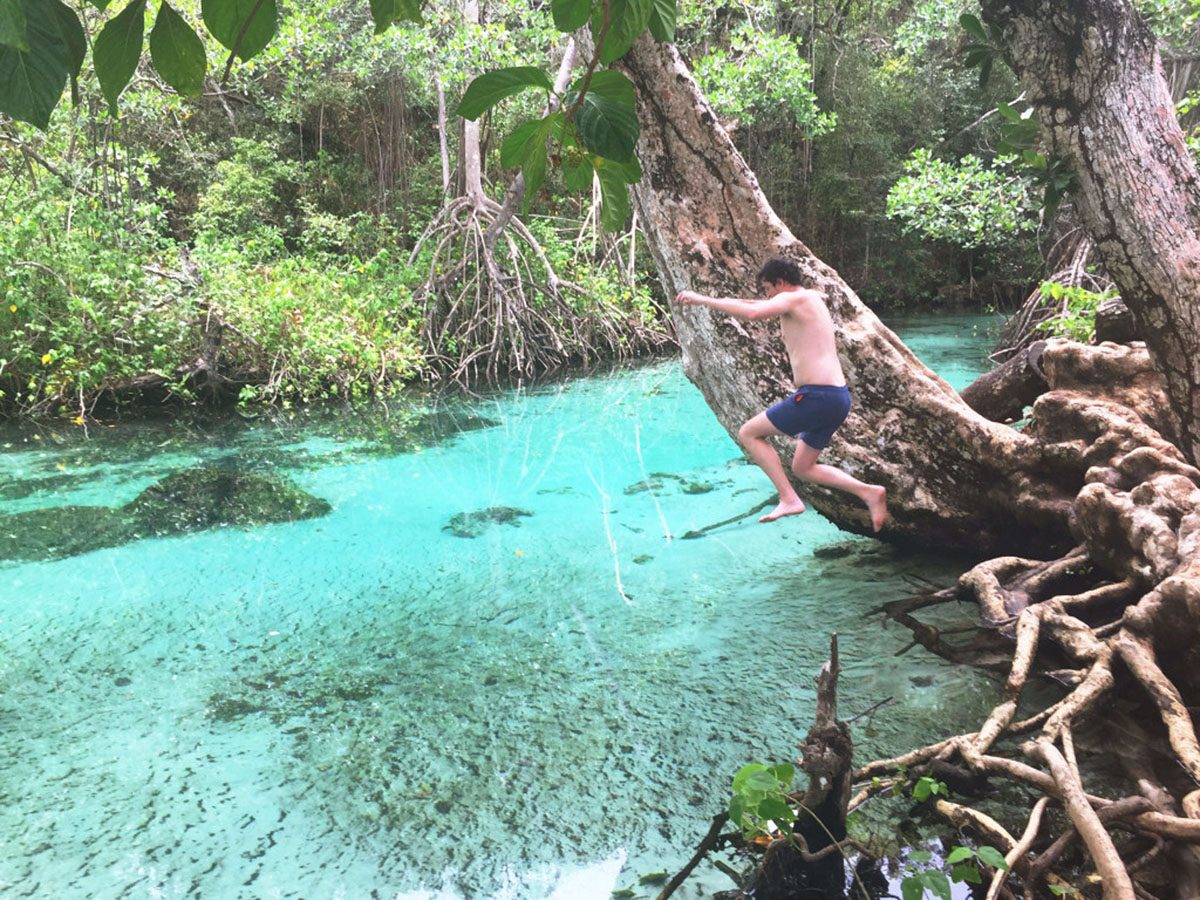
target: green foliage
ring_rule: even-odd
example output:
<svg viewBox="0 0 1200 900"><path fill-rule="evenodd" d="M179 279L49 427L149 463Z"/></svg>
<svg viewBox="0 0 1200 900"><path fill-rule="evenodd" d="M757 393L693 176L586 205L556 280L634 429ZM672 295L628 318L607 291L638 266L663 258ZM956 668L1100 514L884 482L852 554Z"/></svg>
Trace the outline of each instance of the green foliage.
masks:
<svg viewBox="0 0 1200 900"><path fill-rule="evenodd" d="M1073 886L1052 884L1048 886L1049 891L1055 896L1059 897L1064 896L1078 895L1082 892Z"/></svg>
<svg viewBox="0 0 1200 900"><path fill-rule="evenodd" d="M1136 8L1164 47L1176 52L1195 51L1197 39L1196 26L1200 18L1200 5L1193 0L1134 0Z"/></svg>
<svg viewBox="0 0 1200 900"><path fill-rule="evenodd" d="M393 24L405 20L418 22L422 20L421 0L370 0L370 7L377 33L383 33Z"/></svg>
<svg viewBox="0 0 1200 900"><path fill-rule="evenodd" d="M953 32L953 27L969 7L976 5L967 0L922 0L914 4L911 13L896 28L895 46L907 54L914 55L929 53L935 45L946 40Z"/></svg>
<svg viewBox="0 0 1200 900"><path fill-rule="evenodd" d="M174 245L165 237L163 209L154 199L138 200L126 208L107 208L99 199L70 194L59 182L47 178L25 191L18 206L0 210L0 404L25 410L50 410L67 403L77 413L81 395L147 372L165 372L179 359L193 316L192 300L178 293L178 285L148 272L169 266ZM144 180L148 160L132 160L129 173Z"/></svg>
<svg viewBox="0 0 1200 900"><path fill-rule="evenodd" d="M595 73L583 94L583 82L576 85L567 95L565 102L569 109L577 107L573 120L576 131L583 146L596 155L618 163L632 162L639 131L634 88L626 76L619 72L608 70Z"/></svg>
<svg viewBox="0 0 1200 900"><path fill-rule="evenodd" d="M193 96L200 93L207 68L207 59L203 42L182 17L165 0L161 3L149 41L151 56L156 70L169 85L182 94Z"/></svg>
<svg viewBox="0 0 1200 900"><path fill-rule="evenodd" d="M142 52L146 6L146 0L130 0L126 7L115 17L107 22L96 38L93 49L93 60L97 77L105 97L115 114L117 107L117 100L133 75Z"/></svg>
<svg viewBox="0 0 1200 900"><path fill-rule="evenodd" d="M786 763L770 766L759 764L748 764L738 771L732 782L732 795L728 809L730 820L740 828L746 837L769 834L768 821L773 822L782 830L797 818L789 803L787 796L795 776L793 765Z"/></svg>
<svg viewBox="0 0 1200 900"><path fill-rule="evenodd" d="M997 248L1009 242L1014 236L1034 231L1037 223L1028 180L1007 171L1004 162L988 165L973 155L967 155L956 164L937 159L928 149L918 149L904 168L905 174L892 188L887 197L887 215L900 221L905 231L918 231L930 239L944 241L965 249Z"/></svg>
<svg viewBox="0 0 1200 900"><path fill-rule="evenodd" d="M0 83L13 86L0 93L0 111L45 130L69 77L73 81L80 71L86 51L83 26L77 13L58 0L7 0L0 10ZM119 13L104 22L93 44L93 63L105 96L115 113L118 98L130 80L142 55L147 0L130 0ZM244 62L260 54L276 34L279 18L276 0L201 0L202 18L210 36ZM208 65L198 50L204 41L170 5L161 2L152 37L151 55L156 69L170 85L186 93L194 92ZM402 19L421 21L420 0L369 0L370 10L379 31ZM93 0L93 6L104 12L108 0Z"/></svg>
<svg viewBox="0 0 1200 900"><path fill-rule="evenodd" d="M958 18L960 24L972 40L965 48L964 65L969 68L978 67L980 87L986 85L991 75L996 60L1003 60L1003 35L995 26L989 25L985 27L975 15L965 13Z"/></svg>
<svg viewBox="0 0 1200 900"><path fill-rule="evenodd" d="M264 384L243 390L242 402L309 401L326 398L362 399L416 376L422 368L416 336L419 312L408 303L418 274L383 252L370 259L285 257L257 266L229 247L205 259L205 298L236 331L227 351L236 370L270 373Z"/></svg>
<svg viewBox="0 0 1200 900"><path fill-rule="evenodd" d="M286 205L287 186L295 182L298 172L297 164L279 159L274 149L264 142L236 137L233 141L233 156L216 164L213 181L199 199L197 210L193 220L197 243L201 248L229 243L239 246L248 259L261 260L278 254L284 248L284 238L290 224Z"/></svg>
<svg viewBox="0 0 1200 900"><path fill-rule="evenodd" d="M475 120L502 100L529 89L535 88L550 92L553 86L549 76L537 66L518 66L492 70L476 78L471 82L458 105L457 114L469 120Z"/></svg>
<svg viewBox="0 0 1200 900"><path fill-rule="evenodd" d="M933 796L948 796L948 791L947 787L944 783L929 776L922 776L915 783L912 790L912 794L915 800L919 802L923 802Z"/></svg>
<svg viewBox="0 0 1200 900"><path fill-rule="evenodd" d="M1118 293L1114 290L1096 293L1077 286L1068 286L1055 282L1044 282L1039 286L1043 296L1056 303L1060 309L1056 315L1038 324L1038 330L1054 336L1082 342L1089 342L1095 334L1095 319L1097 310L1104 301L1115 298Z"/></svg>
<svg viewBox="0 0 1200 900"><path fill-rule="evenodd" d="M602 196L602 226L608 230L619 230L628 218L630 205L626 186L639 180L642 172L632 155L640 132L633 85L624 74L610 70L594 71L596 59L561 99L561 108L539 120L521 119L501 146L501 164L520 167L526 180L525 208L544 181L552 146L554 157L562 162L566 189L580 191L590 188L595 178L600 184ZM654 17L656 34L674 30L674 7L665 0L614 0L610 3L598 1L590 6L593 28L599 43L598 61L609 63L622 56ZM490 70L472 80L456 110L465 118L476 119L502 101L531 89L554 90L549 76L538 67L520 66ZM559 2L552 7L556 26L566 30L583 16L584 4Z"/></svg>
<svg viewBox="0 0 1200 900"><path fill-rule="evenodd" d="M598 0L592 4L591 24L592 34L599 47L599 61L607 66L625 55L639 35L648 28L654 7L654 0Z"/></svg>
<svg viewBox="0 0 1200 900"><path fill-rule="evenodd" d="M48 127L51 112L56 105L69 78L73 84L84 60L85 44L83 29L72 10L57 0L7 0L0 23L0 83L6 87L0 93L0 110L18 120L29 122L43 129Z"/></svg>
<svg viewBox="0 0 1200 900"><path fill-rule="evenodd" d="M921 900L927 893L940 900L951 900L952 894L951 882L959 883L982 884L983 880L980 864L993 868L1008 871L1009 867L1003 855L993 847L985 846L974 849L958 845L945 857L944 862L950 869L949 876L939 868L927 865L932 861L932 854L927 851L912 851L908 855L901 883L903 900Z"/></svg>
<svg viewBox="0 0 1200 900"><path fill-rule="evenodd" d="M837 116L819 111L816 97L811 90L811 70L808 62L802 58L795 42L787 36L764 34L748 28L741 31L734 40L730 51L718 50L699 59L695 69L696 79L712 105L723 117L738 119L743 125L768 120L798 125L804 136L809 138L832 131Z"/></svg>

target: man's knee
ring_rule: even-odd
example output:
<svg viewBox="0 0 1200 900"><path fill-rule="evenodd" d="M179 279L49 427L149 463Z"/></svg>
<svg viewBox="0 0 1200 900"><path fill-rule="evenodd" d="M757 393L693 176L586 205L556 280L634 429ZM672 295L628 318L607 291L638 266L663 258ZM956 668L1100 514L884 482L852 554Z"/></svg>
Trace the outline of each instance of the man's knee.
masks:
<svg viewBox="0 0 1200 900"><path fill-rule="evenodd" d="M761 437L755 431L752 426L754 420L749 420L742 425L738 432L738 437L739 441L743 446L747 446L749 442Z"/></svg>
<svg viewBox="0 0 1200 900"><path fill-rule="evenodd" d="M793 458L791 466L791 470L797 477L804 478L810 473L816 461L815 459L807 456L798 456Z"/></svg>

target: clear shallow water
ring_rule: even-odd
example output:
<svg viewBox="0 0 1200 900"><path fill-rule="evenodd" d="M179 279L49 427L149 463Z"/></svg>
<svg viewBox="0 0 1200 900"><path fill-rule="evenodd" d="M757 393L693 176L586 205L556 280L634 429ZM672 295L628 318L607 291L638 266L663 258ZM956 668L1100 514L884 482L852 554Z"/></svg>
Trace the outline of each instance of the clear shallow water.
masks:
<svg viewBox="0 0 1200 900"><path fill-rule="evenodd" d="M843 716L893 696L896 702L854 728L862 759L948 734L989 709L994 688L982 676L915 653L897 658L908 633L863 616L880 602L909 593L906 572L949 581L962 562L914 558L854 537L851 555L823 561L811 550L849 537L811 513L770 527L744 522L691 541L679 536L749 509L771 495L767 480L740 455L673 361L445 408L434 431L412 432L412 408L286 427L249 424L211 429L118 427L85 444L76 436L0 435L0 515L74 503L120 506L167 473L204 461L277 473L333 505L330 515L302 522L144 540L54 561L0 563L0 897L419 897L600 898L652 871L679 868L724 802L729 779L744 762L789 759L812 714L812 679L826 655L830 630L841 633ZM893 324L927 362L958 387L981 370L989 339L969 331L978 318ZM446 529L455 515L501 505L530 513L465 539ZM685 897L729 884L717 874L695 878Z"/></svg>

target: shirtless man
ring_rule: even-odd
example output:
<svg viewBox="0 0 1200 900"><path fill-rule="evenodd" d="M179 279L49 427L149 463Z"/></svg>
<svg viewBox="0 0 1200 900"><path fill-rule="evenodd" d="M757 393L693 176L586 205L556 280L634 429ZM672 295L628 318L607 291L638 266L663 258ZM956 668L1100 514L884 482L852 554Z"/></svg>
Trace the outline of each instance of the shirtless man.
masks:
<svg viewBox="0 0 1200 900"><path fill-rule="evenodd" d="M794 261L777 257L769 259L758 273L757 284L766 301L709 297L690 291L679 292L675 302L681 305L702 305L750 322L779 317L782 337L791 362L797 391L746 422L739 430L739 439L756 464L764 471L779 492L779 506L759 520L763 523L804 512L805 506L788 479L778 455L766 438L785 435L799 437L791 467L799 479L843 490L859 498L867 506L874 531L878 532L887 518L886 488L864 483L836 467L816 463L819 456L849 412L851 400L835 346L834 326L821 292L800 287L802 275Z"/></svg>

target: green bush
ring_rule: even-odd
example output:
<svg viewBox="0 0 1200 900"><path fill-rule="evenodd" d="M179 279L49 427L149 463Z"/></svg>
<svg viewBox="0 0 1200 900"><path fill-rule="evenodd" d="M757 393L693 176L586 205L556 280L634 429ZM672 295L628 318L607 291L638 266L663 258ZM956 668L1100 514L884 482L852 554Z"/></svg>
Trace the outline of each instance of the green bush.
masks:
<svg viewBox="0 0 1200 900"><path fill-rule="evenodd" d="M371 259L293 256L255 264L229 249L206 257L204 297L236 331L226 344L227 363L236 371L258 374L261 384L243 389L243 402L304 402L325 398L358 399L384 391L419 374L423 366L417 340L418 314L409 301L417 273L382 252Z"/></svg>
<svg viewBox="0 0 1200 900"><path fill-rule="evenodd" d="M1027 179L1007 172L1003 163L986 164L974 155L964 156L957 164L936 159L928 149L917 149L904 168L905 175L892 187L887 199L888 216L900 221L905 231L918 231L930 239L944 241L964 249L1001 248L1011 243L1015 237L1036 230L1035 203Z"/></svg>
<svg viewBox="0 0 1200 900"><path fill-rule="evenodd" d="M281 254L285 248L284 239L293 226L290 206L299 172L298 164L280 159L273 148L265 142L235 137L232 157L217 163L213 180L199 198L197 209L192 221L197 246L209 249L224 244L235 245L247 259L264 260Z"/></svg>
<svg viewBox="0 0 1200 900"><path fill-rule="evenodd" d="M194 315L193 305L176 282L157 274L175 268L176 250L167 233L162 208L152 200L133 201L118 208L106 208L100 199L72 193L59 181L47 178L28 188L18 210L0 214L0 405L27 411L46 411L63 407L77 413L95 392L146 372L167 373L182 356Z"/></svg>
<svg viewBox="0 0 1200 900"><path fill-rule="evenodd" d="M811 90L811 70L808 62L801 57L794 41L790 37L760 33L748 27L737 34L730 52L716 50L696 62L696 78L709 101L722 116L737 119L746 126L764 120L779 124L796 124L807 138L833 130L837 116L819 111L816 96Z"/></svg>
<svg viewBox="0 0 1200 900"><path fill-rule="evenodd" d="M1104 301L1115 298L1118 293L1114 290L1096 293L1077 286L1067 286L1057 282L1043 282L1040 286L1041 295L1059 305L1059 313L1037 325L1038 330L1054 336L1082 342L1089 342L1095 334L1095 319L1098 308Z"/></svg>

